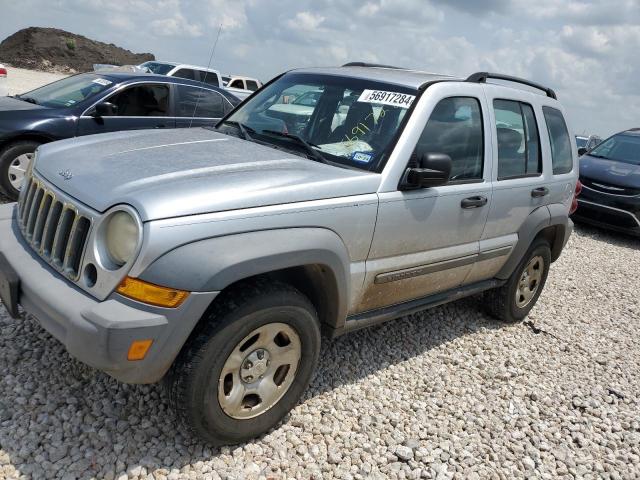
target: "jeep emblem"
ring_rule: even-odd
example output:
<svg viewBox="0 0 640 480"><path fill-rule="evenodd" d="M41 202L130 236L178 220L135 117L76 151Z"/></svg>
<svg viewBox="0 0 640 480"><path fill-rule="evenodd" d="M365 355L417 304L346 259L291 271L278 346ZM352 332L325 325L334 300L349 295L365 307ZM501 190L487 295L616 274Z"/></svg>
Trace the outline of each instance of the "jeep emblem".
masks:
<svg viewBox="0 0 640 480"><path fill-rule="evenodd" d="M62 170L59 172L58 172L60 176L61 176L66 180L70 180L73 176L72 172L68 169L66 170Z"/></svg>

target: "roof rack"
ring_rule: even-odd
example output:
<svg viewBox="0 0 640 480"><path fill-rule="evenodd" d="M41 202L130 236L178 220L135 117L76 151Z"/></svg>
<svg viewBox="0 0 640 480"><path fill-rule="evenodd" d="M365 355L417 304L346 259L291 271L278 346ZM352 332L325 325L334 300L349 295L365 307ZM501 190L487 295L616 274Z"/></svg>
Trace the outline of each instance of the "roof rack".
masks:
<svg viewBox="0 0 640 480"><path fill-rule="evenodd" d="M466 82L482 83L486 83L488 79L495 79L513 82L522 84L544 91L549 98L557 99L556 93L551 89L525 79L513 76L495 73L485 72L477 72L467 77Z"/></svg>
<svg viewBox="0 0 640 480"><path fill-rule="evenodd" d="M379 68L398 69L402 69L401 67L397 67L388 65L369 63L363 62L350 62L343 65L341 66L344 67L360 67Z"/></svg>

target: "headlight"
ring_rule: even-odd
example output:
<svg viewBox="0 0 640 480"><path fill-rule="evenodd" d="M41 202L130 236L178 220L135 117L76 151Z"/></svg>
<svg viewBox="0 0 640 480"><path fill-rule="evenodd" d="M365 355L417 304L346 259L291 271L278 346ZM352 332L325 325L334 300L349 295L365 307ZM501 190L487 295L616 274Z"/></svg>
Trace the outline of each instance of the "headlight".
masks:
<svg viewBox="0 0 640 480"><path fill-rule="evenodd" d="M139 228L135 218L126 211L120 210L112 214L107 220L104 238L106 249L111 260L119 268L133 258L138 245L139 235Z"/></svg>

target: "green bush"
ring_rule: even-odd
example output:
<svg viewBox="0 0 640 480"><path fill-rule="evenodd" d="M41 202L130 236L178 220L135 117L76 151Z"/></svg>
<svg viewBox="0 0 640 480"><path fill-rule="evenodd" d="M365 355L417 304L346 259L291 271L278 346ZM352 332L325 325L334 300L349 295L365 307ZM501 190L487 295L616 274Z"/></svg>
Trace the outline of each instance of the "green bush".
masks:
<svg viewBox="0 0 640 480"><path fill-rule="evenodd" d="M77 49L76 48L76 43L74 39L67 39L66 41L66 45L68 49L73 50Z"/></svg>

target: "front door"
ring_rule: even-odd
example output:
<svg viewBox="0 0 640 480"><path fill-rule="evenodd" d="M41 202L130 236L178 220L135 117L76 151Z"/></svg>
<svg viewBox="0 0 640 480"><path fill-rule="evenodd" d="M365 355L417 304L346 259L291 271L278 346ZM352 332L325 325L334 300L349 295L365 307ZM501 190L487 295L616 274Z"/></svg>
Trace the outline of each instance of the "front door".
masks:
<svg viewBox="0 0 640 480"><path fill-rule="evenodd" d="M439 100L428 119L412 156L412 162L416 162L424 153L444 153L451 157L453 167L449 183L439 187L379 193L379 212L370 253L366 265L366 275L363 295L353 314L427 296L462 285L478 258L479 246L491 202L490 161L484 161L489 137L483 128L486 105L481 95L446 97ZM473 92L482 93L476 87Z"/></svg>
<svg viewBox="0 0 640 480"><path fill-rule="evenodd" d="M171 114L170 88L169 84L136 84L123 89L102 100L113 104L115 108L114 115L95 117L95 108L89 109L80 119L78 126L78 135L85 135L103 133L115 131L158 128L171 128L175 127L175 121Z"/></svg>

